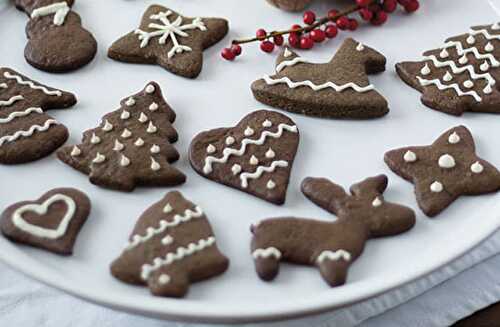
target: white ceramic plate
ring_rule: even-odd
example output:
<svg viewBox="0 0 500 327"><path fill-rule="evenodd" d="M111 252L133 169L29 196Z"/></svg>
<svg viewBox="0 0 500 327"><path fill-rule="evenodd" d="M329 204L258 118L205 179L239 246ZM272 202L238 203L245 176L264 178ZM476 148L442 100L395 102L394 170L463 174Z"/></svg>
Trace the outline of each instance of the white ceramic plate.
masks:
<svg viewBox="0 0 500 327"><path fill-rule="evenodd" d="M109 263L118 255L140 213L151 204L161 198L168 189L139 189L130 195L98 188L90 184L86 177L51 157L30 164L0 168L0 208L21 200L36 198L52 187L71 186L84 190L93 200L93 211L76 244L74 257L64 258L31 248L15 245L0 236L0 258L16 269L43 282L90 301L122 310L161 318L211 322L237 322L282 319L323 312L371 297L420 277L445 264L476 245L500 226L499 195L460 199L434 220L427 219L417 208L418 223L412 231L401 236L370 241L363 256L352 266L347 285L332 289L326 286L315 268L283 265L280 275L273 283L264 283L257 278L249 252L249 224L266 217L290 215L328 220L334 218L307 200L299 191L300 181L307 176L325 176L347 186L368 176L386 172L390 178L390 186L386 194L388 200L405 203L416 209L413 186L391 173L382 160L384 152L395 147L430 143L442 132L455 125L466 124L476 137L479 155L500 166L498 115L468 114L458 118L427 109L419 101L419 94L402 83L393 71L394 64L400 60L418 58L421 51L440 45L446 37L464 32L471 25L496 21L496 17L487 1L423 1L421 12L410 17L400 13L391 17L391 21L382 28L362 27L353 37L379 50L388 57L387 73L371 77L372 82L389 100L391 112L386 118L370 121L343 121L323 120L290 114L301 130L301 143L294 167L286 205L276 206L198 176L189 166L186 155L190 139L201 130L234 124L244 115L263 106L253 99L249 88L251 81L274 69L274 56L262 54L254 44L244 48L244 55L232 64L219 59L219 51L232 37L252 35L257 27L284 27L298 21L298 15L286 14L270 7L263 1L230 1L224 0L198 1L172 0L165 3L185 14L228 17L232 29L226 40L206 52L203 72L197 80L182 79L154 66L123 64L106 58L106 49L116 39L136 26L143 11L152 1L79 1L75 8L83 17L84 24L92 30L99 43L99 56L87 67L72 74L52 75L31 68L23 59L25 17L10 5L0 10L1 65L12 67L37 80L72 91L78 95L79 103L73 110L51 112L55 117L66 124L72 133L69 143L77 143L84 129L96 126L103 114L118 107L119 100L139 90L150 80L159 81L168 100L179 116L175 126L181 135L177 146L183 156L176 166L188 174L188 182L179 188L185 196L204 208L215 230L220 247L231 259L231 267L223 276L192 286L187 298L180 300L152 297L146 288L130 286L113 279L108 272ZM303 55L319 61L329 60L341 40L335 40ZM324 13L328 8L328 1L319 1L314 9Z"/></svg>

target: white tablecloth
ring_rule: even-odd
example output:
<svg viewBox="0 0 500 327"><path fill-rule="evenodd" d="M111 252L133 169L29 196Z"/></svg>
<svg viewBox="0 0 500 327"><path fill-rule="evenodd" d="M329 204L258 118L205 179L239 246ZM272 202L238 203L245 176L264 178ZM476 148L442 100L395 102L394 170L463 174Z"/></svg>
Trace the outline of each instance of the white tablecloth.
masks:
<svg viewBox="0 0 500 327"><path fill-rule="evenodd" d="M326 314L286 322L286 327L347 327L359 325L365 327L382 326L386 327L421 326L429 327L438 326L447 326L474 312L500 300L500 282L498 275L500 264L500 231L472 251L448 265L421 279L373 299ZM200 327L204 325L158 321L111 310L87 303L31 280L5 266L0 263L0 326L47 327L61 326L84 327L124 327L183 327ZM285 326L284 322L266 324L259 324L258 327L272 327Z"/></svg>

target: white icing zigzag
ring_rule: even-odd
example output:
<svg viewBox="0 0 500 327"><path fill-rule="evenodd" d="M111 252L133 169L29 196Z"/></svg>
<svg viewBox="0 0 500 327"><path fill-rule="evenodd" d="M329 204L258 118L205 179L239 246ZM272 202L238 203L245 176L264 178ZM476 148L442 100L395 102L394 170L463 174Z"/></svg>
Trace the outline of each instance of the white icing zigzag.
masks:
<svg viewBox="0 0 500 327"><path fill-rule="evenodd" d="M142 236L137 234L132 237L132 241L127 244L125 250L130 250L134 248L140 244L146 242L155 236L163 233L169 228L175 227L183 223L186 223L194 218L198 218L202 216L203 212L201 208L197 206L193 211L190 209L186 209L183 215L177 214L173 217L172 221L161 220L158 228L149 227L146 231L146 234Z"/></svg>
<svg viewBox="0 0 500 327"><path fill-rule="evenodd" d="M291 80L287 77L277 78L279 79L274 79L267 75L266 74L263 78L265 82L269 85L282 84L286 84L290 88L296 88L302 86L307 86L315 91L319 91L327 88L331 88L337 92L341 92L347 89L352 89L357 92L362 93L371 91L375 89L373 85L370 85L362 87L352 82L347 83L342 85L338 85L330 81L319 85L314 84L312 81L308 80L303 81L295 82Z"/></svg>
<svg viewBox="0 0 500 327"><path fill-rule="evenodd" d="M296 65L298 63L309 63L309 61L301 57L296 57L295 59L282 61L281 63L276 66L276 72L280 72L285 68L287 67Z"/></svg>
<svg viewBox="0 0 500 327"><path fill-rule="evenodd" d="M191 243L186 247L178 247L175 252L171 252L167 253L164 257L157 257L153 259L153 264L144 264L141 269L141 278L146 281L152 273L157 270L164 266L169 265L175 262L183 259L188 256L196 254L198 252L200 252L206 248L215 244L215 237L211 236L205 239L201 239L196 243Z"/></svg>
<svg viewBox="0 0 500 327"><path fill-rule="evenodd" d="M35 132L36 131L40 132L47 131L50 127L52 125L57 125L58 123L56 120L52 119L47 119L49 120L45 121L44 125L33 125L26 131L21 130L16 132L12 135L8 135L1 137L0 138L0 146L7 142L11 142L16 140L21 137L27 137L32 136Z"/></svg>
<svg viewBox="0 0 500 327"><path fill-rule="evenodd" d="M0 100L0 107L3 106L9 106L13 104L18 101L22 100L25 98L21 95L17 95L12 97L8 100L3 100L5 101Z"/></svg>
<svg viewBox="0 0 500 327"><path fill-rule="evenodd" d="M321 252L321 253L317 258L317 262L320 263L328 259L329 260L337 261L341 259L345 261L350 261L351 259L351 254L347 251L342 249L338 249L340 250L332 251L326 250Z"/></svg>
<svg viewBox="0 0 500 327"><path fill-rule="evenodd" d="M482 34L486 39L491 40L500 40L500 34L496 35L491 35L487 29L473 30L472 28L469 32L470 35L475 35Z"/></svg>
<svg viewBox="0 0 500 327"><path fill-rule="evenodd" d="M263 258L266 259L271 257L271 256L278 260L281 258L282 254L277 248L273 247L269 247L265 249L260 248L253 251L252 256L255 259Z"/></svg>
<svg viewBox="0 0 500 327"><path fill-rule="evenodd" d="M481 59L485 59L490 60L492 66L494 67L498 67L500 66L500 62L496 60L496 59L493 55L489 54L483 54L479 53L478 49L475 47L464 49L462 43L457 41L448 41L443 47L443 49L448 48L454 47L457 49L457 53L461 56L462 56L469 53L473 53L476 59L480 60Z"/></svg>
<svg viewBox="0 0 500 327"><path fill-rule="evenodd" d="M0 118L0 124L3 124L8 123L15 119L15 118L22 117L26 116L34 112L41 114L43 113L43 110L41 108L35 107L31 107L23 111L18 111L10 113L6 118Z"/></svg>
<svg viewBox="0 0 500 327"><path fill-rule="evenodd" d="M293 133L297 133L297 128L294 124L293 126L282 123L278 125L278 129L276 132L264 131L261 135L259 139L251 139L247 138L242 140L240 149L228 148L223 149L223 156L220 158L218 158L211 156L206 157L204 166L203 171L206 175L213 171L212 166L213 163L226 163L228 159L231 155L241 156L245 153L246 149L249 144L262 145L268 137L273 138L280 138L282 135L284 130L286 130Z"/></svg>
<svg viewBox="0 0 500 327"><path fill-rule="evenodd" d="M468 95L474 97L474 98L478 103L482 100L478 93L474 91L471 91L463 92L456 83L448 85L445 85L438 79L429 80L421 78L422 77L417 76L417 78L422 86L425 86L434 85L440 90L450 89L454 89L457 93L459 96Z"/></svg>
<svg viewBox="0 0 500 327"><path fill-rule="evenodd" d="M39 85L35 85L32 81L24 80L19 76L18 75L14 75L8 72L4 72L4 77L8 79L15 79L19 84L28 86L32 89L39 90L46 94L47 95L58 96L62 96L62 92L58 90L52 90L54 91L49 90L45 87Z"/></svg>
<svg viewBox="0 0 500 327"><path fill-rule="evenodd" d="M242 173L240 176L241 181L241 185L244 189L248 187L248 179L257 179L265 172L273 172L275 171L277 167L286 167L288 166L288 162L283 160L279 160L277 161L273 161L270 166L259 166L254 173Z"/></svg>

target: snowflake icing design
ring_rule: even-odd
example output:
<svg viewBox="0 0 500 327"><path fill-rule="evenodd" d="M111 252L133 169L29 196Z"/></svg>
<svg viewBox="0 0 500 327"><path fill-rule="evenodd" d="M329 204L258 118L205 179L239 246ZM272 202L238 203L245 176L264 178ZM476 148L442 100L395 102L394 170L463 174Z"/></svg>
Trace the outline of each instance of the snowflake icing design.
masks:
<svg viewBox="0 0 500 327"><path fill-rule="evenodd" d="M182 25L183 18L179 15L172 23L168 17L173 13L170 10L156 14L150 16L150 19L159 21L163 24L151 23L147 26L155 31L148 32L138 29L134 33L139 35L138 37L141 42L140 47L143 48L147 46L151 38L159 37L159 44L165 44L170 37L173 43L173 47L168 53L168 58L172 58L175 54L179 53L193 51L190 47L179 43L176 36L185 37L190 35L184 31L198 29L205 32L207 29L200 17L194 18L191 23Z"/></svg>

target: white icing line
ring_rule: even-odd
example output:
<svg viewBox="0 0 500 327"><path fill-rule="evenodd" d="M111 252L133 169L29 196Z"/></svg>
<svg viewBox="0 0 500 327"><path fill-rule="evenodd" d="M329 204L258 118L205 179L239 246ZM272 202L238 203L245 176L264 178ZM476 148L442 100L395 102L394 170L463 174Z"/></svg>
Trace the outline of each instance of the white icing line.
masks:
<svg viewBox="0 0 500 327"><path fill-rule="evenodd" d="M287 77L277 78L279 79L274 79L267 75L266 74L263 78L265 82L269 85L281 84L285 84L291 88L296 88L302 86L307 86L315 91L319 91L327 88L331 88L337 92L341 92L347 89L352 89L357 92L362 93L371 91L375 89L373 85L370 85L362 87L352 82L347 83L342 85L338 85L330 81L319 85L315 84L309 80L295 82L291 80Z"/></svg>
<svg viewBox="0 0 500 327"><path fill-rule="evenodd" d="M454 47L457 49L457 53L461 56L465 55L469 53L473 53L476 58L476 59L480 60L481 59L489 59L493 67L498 67L500 66L500 62L496 60L496 59L493 55L489 54L483 54L479 53L478 49L474 47L470 48L464 49L462 43L457 41L450 41L446 43L445 44L443 48L449 48Z"/></svg>
<svg viewBox="0 0 500 327"><path fill-rule="evenodd" d="M7 142L11 142L16 140L21 137L27 137L32 136L35 132L36 131L41 132L45 131L49 129L51 125L54 125L59 124L56 120L52 119L47 119L49 120L45 121L44 125L32 125L28 130L24 131L22 130L18 131L11 135L7 135L2 137L0 137L0 146Z"/></svg>
<svg viewBox="0 0 500 327"><path fill-rule="evenodd" d="M39 90L43 92L47 95L58 96L62 96L62 92L58 90L49 90L45 87L39 85L35 85L32 81L24 80L20 77L21 76L11 74L8 72L4 72L4 77L8 79L14 79L16 80L18 84L25 85L31 88L32 89Z"/></svg>
<svg viewBox="0 0 500 327"><path fill-rule="evenodd" d="M269 247L265 249L260 248L253 251L252 256L255 259L263 258L266 259L272 256L273 257L277 260L281 259L282 254L277 248L273 247Z"/></svg>
<svg viewBox="0 0 500 327"><path fill-rule="evenodd" d="M280 161L273 161L270 166L261 166L257 167L256 171L252 173L242 173L240 176L241 181L241 185L244 189L248 187L248 179L257 179L261 177L264 172L273 172L275 171L277 167L283 167L283 168L288 166L288 162L283 160L278 160Z"/></svg>
<svg viewBox="0 0 500 327"><path fill-rule="evenodd" d="M471 29L469 32L469 34L473 35L477 35L482 34L486 39L491 40L500 40L500 34L496 35L491 35L487 29L483 29L475 30Z"/></svg>
<svg viewBox="0 0 500 327"><path fill-rule="evenodd" d="M203 171L206 175L212 172L212 163L226 163L228 159L231 155L241 156L245 153L246 149L249 144L262 145L268 137L273 138L280 138L282 135L284 130L286 130L293 133L297 133L297 126L293 125L288 125L283 123L278 125L278 130L275 132L271 132L267 130L262 133L259 139L251 139L247 138L242 140L240 149L228 148L223 149L223 157L218 158L211 156L206 157L204 166Z"/></svg>
<svg viewBox="0 0 500 327"><path fill-rule="evenodd" d="M285 68L291 66L293 66L299 63L309 63L309 61L301 57L295 57L295 58L291 60L287 60L283 61L279 64L276 67L276 72L280 72Z"/></svg>
<svg viewBox="0 0 500 327"><path fill-rule="evenodd" d="M474 97L474 98L478 103L482 100L478 93L474 91L463 92L459 87L458 84L445 85L441 83L442 82L438 79L430 80L424 79L418 76L417 77L417 78L422 86L425 86L434 85L440 90L450 89L454 89L460 97L466 95Z"/></svg>
<svg viewBox="0 0 500 327"><path fill-rule="evenodd" d="M8 87L9 86L5 83L0 83L0 89L7 89Z"/></svg>
<svg viewBox="0 0 500 327"><path fill-rule="evenodd" d="M15 102L23 100L25 98L21 95L14 95L16 96L12 96L10 99L6 100L0 100L0 107L3 106L9 106L15 103Z"/></svg>
<svg viewBox="0 0 500 327"><path fill-rule="evenodd" d="M40 114L44 113L42 109L37 107L31 107L23 111L16 111L11 113L5 118L0 118L0 124L4 124L10 122L16 118L27 116L32 113L35 112Z"/></svg>
<svg viewBox="0 0 500 327"><path fill-rule="evenodd" d="M63 1L35 9L31 14L32 19L39 17L47 16L48 15L55 14L54 16L53 23L58 26L62 25L64 23L66 16L70 10L69 6L68 6L67 2Z"/></svg>
<svg viewBox="0 0 500 327"><path fill-rule="evenodd" d="M345 261L350 261L351 259L351 255L348 251L341 249L334 251L330 251L326 250L321 252L321 253L317 258L317 263L321 263L326 260L330 260L337 261L341 260L341 259Z"/></svg>

